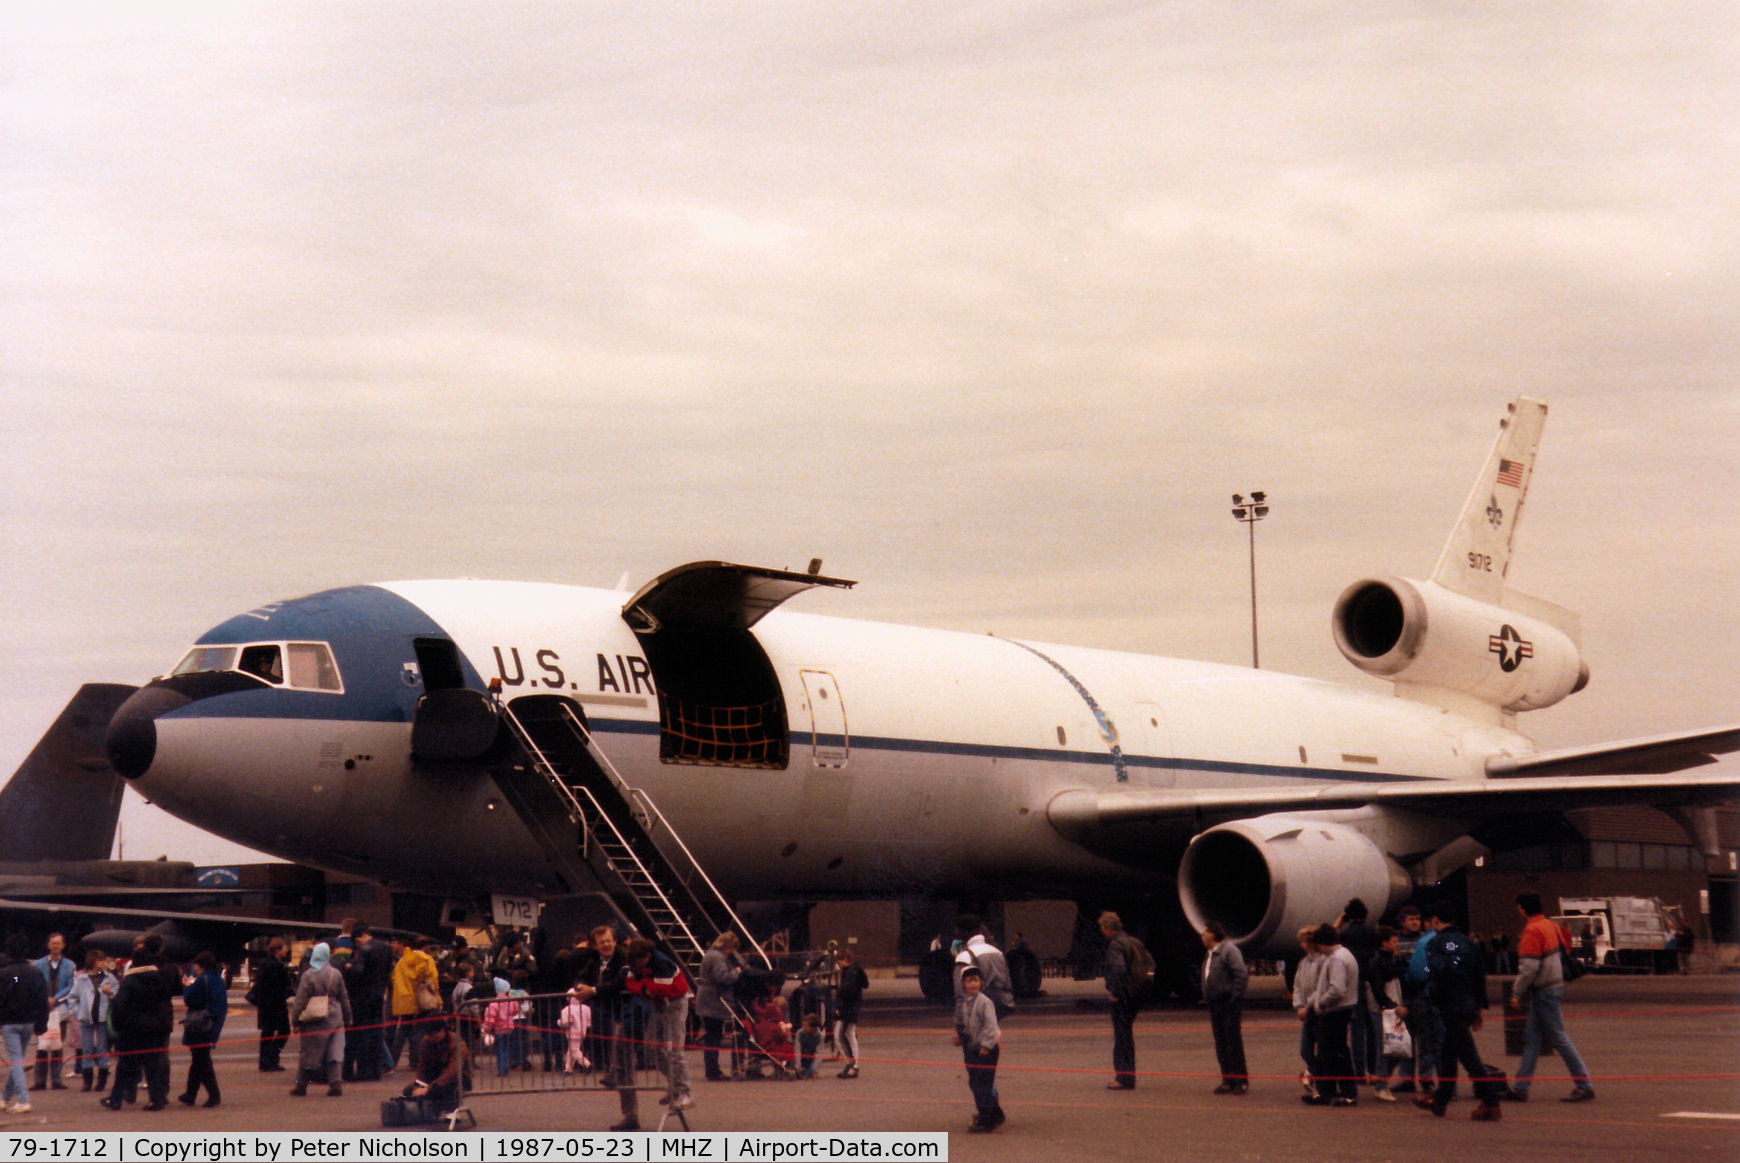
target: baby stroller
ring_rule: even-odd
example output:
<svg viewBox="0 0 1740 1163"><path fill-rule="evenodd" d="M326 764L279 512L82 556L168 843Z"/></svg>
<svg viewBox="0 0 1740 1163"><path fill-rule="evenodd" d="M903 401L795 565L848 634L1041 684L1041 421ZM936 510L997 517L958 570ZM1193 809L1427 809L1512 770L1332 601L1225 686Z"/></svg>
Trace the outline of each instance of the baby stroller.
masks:
<svg viewBox="0 0 1740 1163"><path fill-rule="evenodd" d="M735 1035L744 1058L744 1075L745 1079L760 1078L795 1079L795 1049L791 1040L791 1026L786 1013L786 1003L780 992L784 984L784 976L780 973L746 969L739 979L728 1005L735 1018Z"/></svg>

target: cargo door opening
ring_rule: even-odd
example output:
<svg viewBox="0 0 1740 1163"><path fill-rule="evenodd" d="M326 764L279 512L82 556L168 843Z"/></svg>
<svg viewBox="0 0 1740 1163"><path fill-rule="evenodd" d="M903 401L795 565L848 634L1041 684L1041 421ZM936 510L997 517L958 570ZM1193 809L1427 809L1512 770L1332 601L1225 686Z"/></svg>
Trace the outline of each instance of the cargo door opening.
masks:
<svg viewBox="0 0 1740 1163"><path fill-rule="evenodd" d="M789 765L790 741L784 697L766 655L750 633L700 632L667 628L641 637L656 688L660 710L660 760L667 763L784 769Z"/></svg>
<svg viewBox="0 0 1740 1163"><path fill-rule="evenodd" d="M773 665L752 631L754 624L788 598L815 586L849 587L853 582L819 576L819 561L808 574L715 562L696 562L668 571L637 592L624 607L623 615L639 639L653 677L660 708L660 760L666 763L780 769L790 766L791 743L786 700Z"/></svg>

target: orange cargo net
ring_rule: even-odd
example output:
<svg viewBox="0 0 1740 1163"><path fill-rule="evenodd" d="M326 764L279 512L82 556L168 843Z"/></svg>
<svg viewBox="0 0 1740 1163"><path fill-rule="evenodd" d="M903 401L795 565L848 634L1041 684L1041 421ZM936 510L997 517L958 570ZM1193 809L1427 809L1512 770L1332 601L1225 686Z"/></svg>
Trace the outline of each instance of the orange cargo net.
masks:
<svg viewBox="0 0 1740 1163"><path fill-rule="evenodd" d="M755 705L728 707L703 704L661 694L661 759L667 762L781 769L787 765L789 750L783 705L777 700Z"/></svg>

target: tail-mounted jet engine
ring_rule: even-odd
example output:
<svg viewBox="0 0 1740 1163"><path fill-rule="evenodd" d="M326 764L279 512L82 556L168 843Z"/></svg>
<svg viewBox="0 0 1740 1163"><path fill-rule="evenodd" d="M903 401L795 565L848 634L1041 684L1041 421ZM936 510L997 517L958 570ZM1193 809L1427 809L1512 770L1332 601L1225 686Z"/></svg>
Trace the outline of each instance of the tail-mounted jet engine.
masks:
<svg viewBox="0 0 1740 1163"><path fill-rule="evenodd" d="M1433 583L1382 576L1359 581L1345 589L1334 607L1333 628L1337 645L1348 660L1365 672L1408 685L1447 689L1510 712L1551 706L1588 684L1588 668L1580 657L1572 616L1547 604L1513 594L1514 603L1536 612L1529 613L1481 602Z"/></svg>

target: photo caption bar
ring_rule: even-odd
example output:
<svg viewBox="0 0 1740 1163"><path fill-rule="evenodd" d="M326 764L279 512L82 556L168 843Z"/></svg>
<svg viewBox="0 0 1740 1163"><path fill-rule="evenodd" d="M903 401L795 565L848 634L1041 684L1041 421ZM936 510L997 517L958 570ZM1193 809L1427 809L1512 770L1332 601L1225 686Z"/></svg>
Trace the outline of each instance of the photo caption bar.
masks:
<svg viewBox="0 0 1740 1163"><path fill-rule="evenodd" d="M716 1163L784 1163L808 1160L911 1160L947 1163L948 1133L859 1132L855 1133L660 1132L606 1133L361 1132L167 1133L109 1133L75 1134L16 1133L0 1130L0 1157L15 1160L78 1163L233 1163L305 1163L366 1160L462 1160L474 1163L526 1163L533 1160L651 1163L704 1160Z"/></svg>

